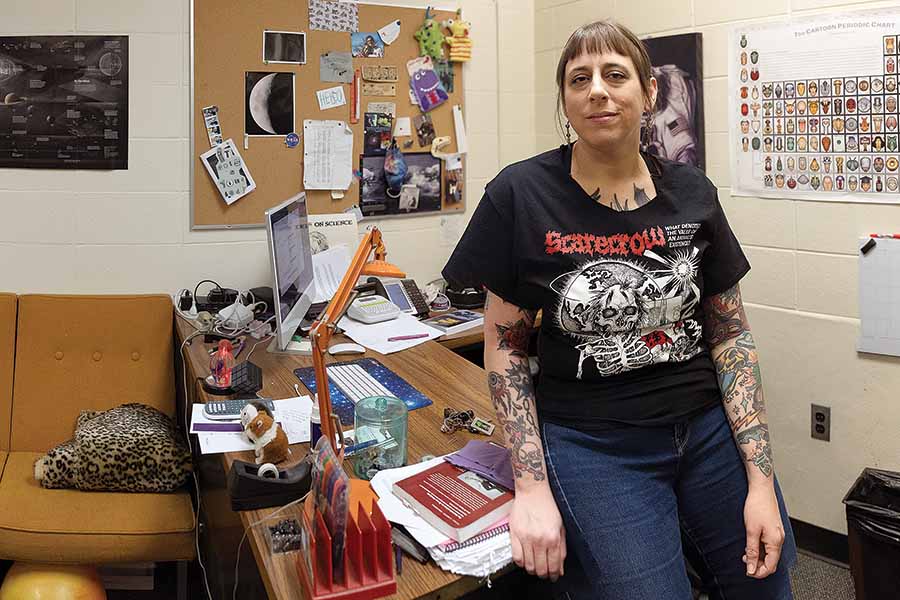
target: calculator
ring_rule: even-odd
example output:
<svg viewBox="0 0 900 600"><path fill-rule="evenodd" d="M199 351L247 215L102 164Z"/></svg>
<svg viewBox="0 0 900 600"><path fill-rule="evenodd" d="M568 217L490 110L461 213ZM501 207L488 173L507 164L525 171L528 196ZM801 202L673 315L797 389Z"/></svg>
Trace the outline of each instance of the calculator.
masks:
<svg viewBox="0 0 900 600"><path fill-rule="evenodd" d="M261 402L264 405L274 414L275 410L274 402L270 399L251 398L247 399L231 399L210 401L203 406L203 413L206 418L214 420L239 420L241 415L241 411L245 405L253 401Z"/></svg>
<svg viewBox="0 0 900 600"><path fill-rule="evenodd" d="M397 318L401 312L399 308L392 302L388 299L378 295L371 295L357 298L351 303L347 311L347 315L351 318L364 323L369 324L385 321Z"/></svg>

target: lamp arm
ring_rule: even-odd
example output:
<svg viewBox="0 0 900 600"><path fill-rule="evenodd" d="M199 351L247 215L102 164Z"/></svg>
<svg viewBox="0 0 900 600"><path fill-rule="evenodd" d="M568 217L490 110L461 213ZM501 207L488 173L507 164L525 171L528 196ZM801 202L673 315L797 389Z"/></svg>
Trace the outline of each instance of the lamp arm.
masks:
<svg viewBox="0 0 900 600"><path fill-rule="evenodd" d="M321 418L322 433L330 442L338 456L343 452L343 442L337 445L336 436L341 433L339 421L333 414L325 360L325 356L336 327L336 321L344 312L351 297L358 278L363 274L380 274L401 277L406 275L394 267L384 262L386 251L380 230L374 226L369 228L360 243L346 273L342 279L335 294L319 317L313 324L310 331L310 336L313 348L313 361L317 392L317 397ZM366 272L367 262L370 254L373 250L378 264Z"/></svg>

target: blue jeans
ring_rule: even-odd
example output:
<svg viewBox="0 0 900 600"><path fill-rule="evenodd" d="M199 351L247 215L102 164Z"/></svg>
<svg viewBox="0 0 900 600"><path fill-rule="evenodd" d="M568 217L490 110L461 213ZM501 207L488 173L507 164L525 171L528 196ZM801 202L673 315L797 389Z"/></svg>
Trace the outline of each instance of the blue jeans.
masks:
<svg viewBox="0 0 900 600"><path fill-rule="evenodd" d="M796 559L796 546L780 488L775 487L786 536L777 572L761 580L748 577L742 558L747 543L743 512L748 486L745 469L721 404L673 426L648 428L624 426L590 435L550 423L542 423L542 436L550 484L566 528L568 557L558 590L567 592L569 597L602 600L690 600L692 596L683 555L695 556L694 566L703 578L713 600L792 600L789 571Z"/></svg>

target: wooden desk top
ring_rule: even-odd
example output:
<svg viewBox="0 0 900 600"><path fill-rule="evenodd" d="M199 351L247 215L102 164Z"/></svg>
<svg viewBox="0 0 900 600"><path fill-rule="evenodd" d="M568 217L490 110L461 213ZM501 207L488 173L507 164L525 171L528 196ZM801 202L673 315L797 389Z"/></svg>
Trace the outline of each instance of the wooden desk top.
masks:
<svg viewBox="0 0 900 600"><path fill-rule="evenodd" d="M484 371L436 342L426 342L408 350L388 355L382 355L371 350L362 355L326 357L328 363L365 356L377 359L433 400L433 404L409 413L408 432L408 463L418 462L424 454L439 455L461 449L469 439L488 439L462 431L448 435L440 431L443 409L448 406L458 409L471 408L480 416L491 418L493 414ZM427 597L455 597L480 587L479 579L471 577L462 577L442 570L432 563L423 565L408 557L404 557L402 575L397 577L398 593L391 598L404 599ZM269 553L264 535L264 524L252 529L247 536L270 599L285 600L303 598L294 560L296 553L273 555ZM311 357L273 354L266 352L266 340L253 350L252 361L263 369L264 377L263 395L277 399L295 396L294 383L298 383L303 393L310 394L292 372L296 368L312 365ZM188 360L187 374L196 384L189 391L192 402L205 402L210 398L196 379L208 375L209 357L207 351L211 346L203 343L203 336L195 337L184 353ZM270 508L239 512L243 527L267 517L278 509ZM253 452L223 453L223 468L227 471L235 459L254 462ZM194 329L188 322L176 316L176 325L180 344ZM292 445L293 455L299 460L308 453L308 443ZM299 505L278 513L273 523L282 518L299 515ZM247 355L242 354L237 361L245 359Z"/></svg>

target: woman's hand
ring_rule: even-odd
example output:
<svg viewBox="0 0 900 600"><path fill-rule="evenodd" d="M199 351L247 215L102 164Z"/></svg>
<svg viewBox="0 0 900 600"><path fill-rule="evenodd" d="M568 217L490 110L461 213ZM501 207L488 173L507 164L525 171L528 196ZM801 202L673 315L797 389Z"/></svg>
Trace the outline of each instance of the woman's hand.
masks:
<svg viewBox="0 0 900 600"><path fill-rule="evenodd" d="M549 486L545 481L527 486L518 486L509 519L509 526L513 560L519 567L524 567L529 574L555 581L564 574L563 565L566 554L565 532L561 517Z"/></svg>
<svg viewBox="0 0 900 600"><path fill-rule="evenodd" d="M776 571L785 537L785 533L773 484L770 481L764 484L750 487L745 504L744 515L747 537L745 554L743 560L747 567L747 575L761 580Z"/></svg>

